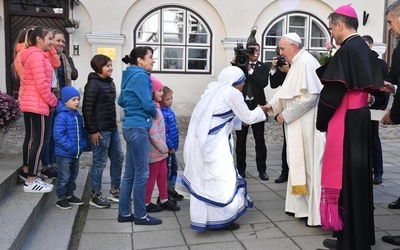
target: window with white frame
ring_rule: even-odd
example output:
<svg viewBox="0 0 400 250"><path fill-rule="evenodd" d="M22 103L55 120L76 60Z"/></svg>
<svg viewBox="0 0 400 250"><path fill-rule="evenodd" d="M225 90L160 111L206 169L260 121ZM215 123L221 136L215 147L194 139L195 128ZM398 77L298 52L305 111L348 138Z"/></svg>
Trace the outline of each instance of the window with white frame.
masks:
<svg viewBox="0 0 400 250"><path fill-rule="evenodd" d="M180 6L167 6L150 11L147 15L143 17L134 30L134 42L135 46L151 46L154 50L153 58L155 59L155 63L153 67L153 71L163 72L186 73L211 73L211 44L212 34L209 27L201 17L191 10Z"/></svg>
<svg viewBox="0 0 400 250"><path fill-rule="evenodd" d="M299 35L302 41L304 48L314 55L326 55L328 51L325 46L326 41L331 41L329 28L326 24L316 17L308 13L302 12L292 12L290 13L286 13L275 19L265 30L263 34L263 48L262 59L264 62L271 63L272 58L276 56L276 48L281 37L286 33L295 32Z"/></svg>

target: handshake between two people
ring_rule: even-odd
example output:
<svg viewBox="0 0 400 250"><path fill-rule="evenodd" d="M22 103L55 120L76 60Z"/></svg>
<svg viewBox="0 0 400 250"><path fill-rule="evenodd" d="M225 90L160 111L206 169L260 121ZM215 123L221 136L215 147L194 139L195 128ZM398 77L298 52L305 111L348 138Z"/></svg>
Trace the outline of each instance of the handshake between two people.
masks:
<svg viewBox="0 0 400 250"><path fill-rule="evenodd" d="M259 105L259 106L264 112L266 116L268 116L268 112L272 112L272 107L271 105L267 103L267 104L263 106ZM275 118L276 121L281 125L285 122L284 118L282 114L283 113L279 113Z"/></svg>

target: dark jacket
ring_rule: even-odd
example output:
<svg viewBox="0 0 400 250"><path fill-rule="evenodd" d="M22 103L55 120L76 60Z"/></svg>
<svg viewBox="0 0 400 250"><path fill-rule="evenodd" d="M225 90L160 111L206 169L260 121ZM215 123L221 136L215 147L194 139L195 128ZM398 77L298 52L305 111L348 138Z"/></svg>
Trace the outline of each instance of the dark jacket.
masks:
<svg viewBox="0 0 400 250"><path fill-rule="evenodd" d="M377 91L371 91L371 95L374 96L375 99L374 103L369 107L372 109L381 110L385 110L388 104L390 94L379 90L375 90ZM372 51L376 58L378 64L381 69L382 75L384 79L385 79L388 73L388 68L387 63L383 60L379 58L379 54L374 51Z"/></svg>
<svg viewBox="0 0 400 250"><path fill-rule="evenodd" d="M396 48L395 48L393 52L391 65L390 70L385 79L385 80L390 82L398 86L400 82L400 41L399 41ZM396 93L395 93L393 102L392 106L390 110L390 117L392 121L396 124L400 124L400 89L398 88Z"/></svg>
<svg viewBox="0 0 400 250"><path fill-rule="evenodd" d="M270 74L270 86L273 90L274 89L282 85L286 77L287 73L282 72L277 66L275 73L274 74Z"/></svg>
<svg viewBox="0 0 400 250"><path fill-rule="evenodd" d="M82 117L76 109L74 111L67 107L60 100L57 106L53 130L53 134L55 142L55 155L60 156L71 158L78 159L83 152L87 145L83 123Z"/></svg>
<svg viewBox="0 0 400 250"><path fill-rule="evenodd" d="M105 78L100 77L97 73L92 72L88 76L88 81L85 86L83 102L83 114L85 125L86 131L90 134L94 134L100 131L106 131L113 130L117 129L116 116L116 109L115 105L116 93L115 85L111 77Z"/></svg>

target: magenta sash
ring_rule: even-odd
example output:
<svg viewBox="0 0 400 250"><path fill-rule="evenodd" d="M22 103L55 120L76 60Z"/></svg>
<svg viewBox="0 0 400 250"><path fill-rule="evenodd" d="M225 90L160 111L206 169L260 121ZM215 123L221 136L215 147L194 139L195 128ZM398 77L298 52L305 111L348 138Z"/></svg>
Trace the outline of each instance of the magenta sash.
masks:
<svg viewBox="0 0 400 250"><path fill-rule="evenodd" d="M335 112L328 124L325 149L322 166L321 181L322 188L320 205L321 223L323 229L338 231L343 228L343 223L340 214L340 209L338 205L339 195L342 188L343 162L344 139L345 129L345 118L348 109L358 109L366 106L368 99L368 93L362 90L349 90L344 96L342 102Z"/></svg>

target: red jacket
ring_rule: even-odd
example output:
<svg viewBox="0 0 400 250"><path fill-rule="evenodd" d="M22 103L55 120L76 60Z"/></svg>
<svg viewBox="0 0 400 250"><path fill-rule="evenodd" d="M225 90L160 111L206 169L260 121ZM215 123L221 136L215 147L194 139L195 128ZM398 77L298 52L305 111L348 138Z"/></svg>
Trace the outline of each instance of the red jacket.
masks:
<svg viewBox="0 0 400 250"><path fill-rule="evenodd" d="M53 68L50 61L49 53L43 51L35 46L28 47L20 52L20 58L23 69L21 80L21 86L24 86L20 90L19 94L20 108L22 112L30 112L47 116L49 115L50 107L56 107L58 101L56 97L51 91Z"/></svg>

